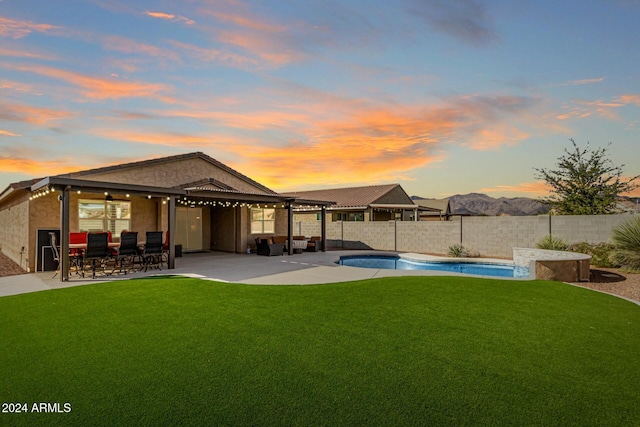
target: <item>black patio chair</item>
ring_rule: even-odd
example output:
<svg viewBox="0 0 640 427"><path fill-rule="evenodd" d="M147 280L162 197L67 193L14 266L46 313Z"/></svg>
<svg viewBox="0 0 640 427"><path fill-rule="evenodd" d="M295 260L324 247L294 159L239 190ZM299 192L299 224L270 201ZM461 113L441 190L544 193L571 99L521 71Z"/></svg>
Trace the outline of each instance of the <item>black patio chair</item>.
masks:
<svg viewBox="0 0 640 427"><path fill-rule="evenodd" d="M50 240L50 244L53 256L53 261L57 263L56 264L55 272L52 278L55 278L59 271L60 264L59 249L57 245L57 237L55 232L49 232Z"/></svg>
<svg viewBox="0 0 640 427"><path fill-rule="evenodd" d="M272 243L268 241L270 240L256 238L256 243L257 249L256 251L258 255L270 256L274 256L283 255L284 247L283 243Z"/></svg>
<svg viewBox="0 0 640 427"><path fill-rule="evenodd" d="M105 267L107 263L111 258L111 254L108 245L108 233L99 232L97 233L87 233L87 247L84 253L83 263L90 262L92 274L92 278L95 278L97 266L101 266L106 275ZM84 276L84 269L83 271L83 278Z"/></svg>
<svg viewBox="0 0 640 427"><path fill-rule="evenodd" d="M124 272L127 275L127 261L129 261L130 268L132 269L135 263L135 259L141 256L138 246L137 238L138 232L122 232L120 238L120 246L117 252L117 259L116 259L120 266L120 273Z"/></svg>
<svg viewBox="0 0 640 427"><path fill-rule="evenodd" d="M162 238L163 236L163 231L155 231L151 232L146 232L146 241L144 246L144 250L142 254L143 261L145 268L145 273L150 266L156 268L161 269L161 267L165 258L165 254L163 250L164 243Z"/></svg>

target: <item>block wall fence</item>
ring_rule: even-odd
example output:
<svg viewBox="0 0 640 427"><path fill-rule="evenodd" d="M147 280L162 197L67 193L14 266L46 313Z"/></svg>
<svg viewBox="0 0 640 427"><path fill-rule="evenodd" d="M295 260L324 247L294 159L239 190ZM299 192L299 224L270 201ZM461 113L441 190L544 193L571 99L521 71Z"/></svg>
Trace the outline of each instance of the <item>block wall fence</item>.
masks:
<svg viewBox="0 0 640 427"><path fill-rule="evenodd" d="M587 242L592 244L610 241L611 231L617 226L632 216L632 214L620 215L558 216L543 215L539 216L471 217L455 217L450 221L423 221L419 222L401 221L367 222L327 222L328 247L338 249L370 249L447 255L450 245L461 244L467 249L478 253L484 257L513 258L512 247L533 248L540 239L550 234L572 243ZM294 221L294 234L309 236L320 235L320 222Z"/></svg>

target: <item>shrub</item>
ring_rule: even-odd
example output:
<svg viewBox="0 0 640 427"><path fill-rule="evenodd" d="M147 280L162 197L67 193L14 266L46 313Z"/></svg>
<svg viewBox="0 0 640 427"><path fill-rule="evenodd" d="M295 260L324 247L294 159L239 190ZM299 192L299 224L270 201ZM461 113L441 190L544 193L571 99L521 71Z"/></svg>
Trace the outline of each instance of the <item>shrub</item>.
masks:
<svg viewBox="0 0 640 427"><path fill-rule="evenodd" d="M615 246L613 254L613 259L620 264L623 269L633 272L640 272L640 215L635 215L626 221L618 226L612 232L612 240Z"/></svg>
<svg viewBox="0 0 640 427"><path fill-rule="evenodd" d="M468 253L466 249L460 244L454 244L448 248L448 255L452 257L467 257Z"/></svg>
<svg viewBox="0 0 640 427"><path fill-rule="evenodd" d="M553 235L547 235L536 243L537 248L542 249L552 250L567 251L569 248L569 244L566 240L556 237L551 236Z"/></svg>
<svg viewBox="0 0 640 427"><path fill-rule="evenodd" d="M454 244L448 248L448 255L452 257L463 257L467 258L480 257L480 253L466 248L460 244Z"/></svg>
<svg viewBox="0 0 640 427"><path fill-rule="evenodd" d="M590 264L595 267L606 268L613 268L621 266L613 260L612 256L614 249L614 245L610 243L604 243L592 244L585 242L574 244L569 247L569 251L587 254L592 256Z"/></svg>

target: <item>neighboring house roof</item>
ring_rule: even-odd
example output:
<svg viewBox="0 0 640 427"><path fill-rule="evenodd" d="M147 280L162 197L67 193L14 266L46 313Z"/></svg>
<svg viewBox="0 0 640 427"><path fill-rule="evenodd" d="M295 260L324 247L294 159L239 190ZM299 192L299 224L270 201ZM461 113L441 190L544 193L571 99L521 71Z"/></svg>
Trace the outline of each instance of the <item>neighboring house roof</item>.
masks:
<svg viewBox="0 0 640 427"><path fill-rule="evenodd" d="M335 202L336 203L328 209L336 210L341 209L351 209L358 208L365 209L372 205L378 204L393 205L411 205L413 204L410 198L399 184L390 184L386 185L374 185L370 186L302 191L286 193L289 196L309 200L322 200Z"/></svg>
<svg viewBox="0 0 640 427"><path fill-rule="evenodd" d="M418 199L414 200L414 203L422 207L428 208L434 211L438 211L442 214L450 214L450 202L448 198L443 199ZM425 215L429 215L430 213L426 212L425 211Z"/></svg>

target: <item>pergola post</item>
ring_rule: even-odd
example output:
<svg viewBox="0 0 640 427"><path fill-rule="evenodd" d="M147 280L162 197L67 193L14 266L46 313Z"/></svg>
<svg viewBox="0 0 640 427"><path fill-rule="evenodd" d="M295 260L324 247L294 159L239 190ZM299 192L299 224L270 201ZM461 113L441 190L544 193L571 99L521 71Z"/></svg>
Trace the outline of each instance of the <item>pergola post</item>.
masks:
<svg viewBox="0 0 640 427"><path fill-rule="evenodd" d="M168 269L175 269L175 240L176 218L176 196L171 195L173 196L169 196L168 207L168 216L167 214L168 223L167 228L168 226L168 240Z"/></svg>
<svg viewBox="0 0 640 427"><path fill-rule="evenodd" d="M70 210L70 198L69 187L67 186L59 193L60 211L60 249L59 254L60 276L60 281L69 281L69 252Z"/></svg>
<svg viewBox="0 0 640 427"><path fill-rule="evenodd" d="M326 252L326 207L324 204L321 208L321 236L322 248L322 252Z"/></svg>
<svg viewBox="0 0 640 427"><path fill-rule="evenodd" d="M288 235L287 239L288 243L288 255L292 255L293 253L292 241L293 229L293 211L292 202L287 200L286 205L287 209L288 227L287 235Z"/></svg>

